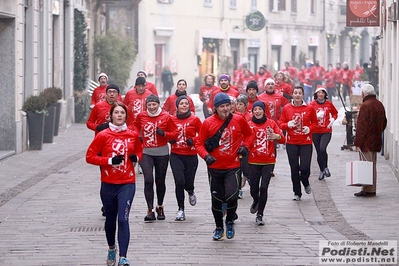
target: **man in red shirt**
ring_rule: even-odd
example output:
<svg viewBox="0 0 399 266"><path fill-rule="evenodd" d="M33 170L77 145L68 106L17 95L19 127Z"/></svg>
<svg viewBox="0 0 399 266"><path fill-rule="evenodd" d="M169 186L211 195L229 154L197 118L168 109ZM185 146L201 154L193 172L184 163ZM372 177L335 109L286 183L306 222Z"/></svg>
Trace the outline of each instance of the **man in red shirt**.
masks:
<svg viewBox="0 0 399 266"><path fill-rule="evenodd" d="M214 99L215 95L221 92L224 92L230 96L234 98L237 98L240 93L235 89L234 89L230 83L231 79L229 75L225 74L222 74L219 78L219 83L220 87L217 89L213 90L213 92L211 94L208 105L208 113L211 115L213 112L214 103Z"/></svg>
<svg viewBox="0 0 399 266"><path fill-rule="evenodd" d="M312 69L315 75L315 77L313 85L313 90L314 92L318 85L322 85L325 73L326 72L323 66L320 66L319 61L320 60L316 60L314 66L312 66Z"/></svg>
<svg viewBox="0 0 399 266"><path fill-rule="evenodd" d="M265 90L264 84L267 78L272 78L270 71L266 70L267 69L263 66L262 65L259 69L258 73L255 76L255 80L257 83L259 91L262 92Z"/></svg>
<svg viewBox="0 0 399 266"><path fill-rule="evenodd" d="M205 118L209 117L210 114L209 114L207 109L209 101L212 91L218 89L218 87L214 85L216 81L216 79L215 75L211 74L208 74L204 76L204 85L200 87L200 91L199 96L200 99L203 103L203 110L204 116Z"/></svg>
<svg viewBox="0 0 399 266"><path fill-rule="evenodd" d="M110 110L113 104L118 101L118 96L119 98L120 91L118 86L114 84L109 84L106 89L106 99L96 104L91 111L90 115L86 123L87 127L95 132L95 136L101 131L109 127L110 117ZM126 125L131 129L134 129L133 120L134 122L133 114L128 110Z"/></svg>
<svg viewBox="0 0 399 266"><path fill-rule="evenodd" d="M335 84L338 94L339 95L340 95L342 79L343 70L340 63L336 63L336 67L333 71L334 79L335 77Z"/></svg>
<svg viewBox="0 0 399 266"><path fill-rule="evenodd" d="M352 71L350 70L347 62L344 62L343 65L342 77L342 81L343 99L345 100L347 95L348 97L351 95L352 77Z"/></svg>
<svg viewBox="0 0 399 266"><path fill-rule="evenodd" d="M238 202L239 179L240 163L240 155L244 155L248 154L248 149L242 144L251 136L252 132L250 127L243 117L239 115L231 114L230 97L225 93L218 93L214 99L215 114L207 118L204 122L200 130L196 143L196 148L200 157L204 159L207 164L212 200L212 211L216 226L214 233L213 240L222 240L224 233L222 203L227 202L226 227L226 234L228 239L233 238L235 233L234 224ZM225 128L220 131L221 127Z"/></svg>
<svg viewBox="0 0 399 266"><path fill-rule="evenodd" d="M275 84L274 80L270 78L266 80L265 85L266 89L264 93L260 94L258 97L258 99L264 102L266 107L265 115L273 120L277 123L279 121L282 109L288 102L288 100L280 93L276 93L275 90ZM268 112L270 112L269 116Z"/></svg>
<svg viewBox="0 0 399 266"><path fill-rule="evenodd" d="M146 80L146 89L150 91L153 94L157 96L158 96L158 92L156 87L155 84ZM147 79L147 73L143 70L139 70L137 73L137 77L145 77L143 78Z"/></svg>
<svg viewBox="0 0 399 266"><path fill-rule="evenodd" d="M149 95L153 94L150 91L145 88L146 84L146 81L144 77L138 77L135 82L135 87L128 91L123 101L123 102L127 107L133 114L135 119L136 118L138 114L144 111L146 111L146 99Z"/></svg>
<svg viewBox="0 0 399 266"><path fill-rule="evenodd" d="M95 105L97 103L105 100L106 98L106 90L108 83L107 85L108 80L108 76L104 73L100 73L98 77L98 80L100 84L100 86L96 87L93 92L92 94L91 101L90 109L92 109ZM121 101L122 99L119 93L118 98L118 100Z"/></svg>

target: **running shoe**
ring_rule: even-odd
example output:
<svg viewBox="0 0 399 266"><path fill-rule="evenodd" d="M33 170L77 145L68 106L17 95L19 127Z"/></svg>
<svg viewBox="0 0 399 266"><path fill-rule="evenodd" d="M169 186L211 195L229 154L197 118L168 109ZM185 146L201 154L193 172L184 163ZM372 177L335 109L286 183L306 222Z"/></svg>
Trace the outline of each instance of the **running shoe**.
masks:
<svg viewBox="0 0 399 266"><path fill-rule="evenodd" d="M195 206L197 201L197 199L195 194L194 192L190 195L189 193L189 202L191 206Z"/></svg>
<svg viewBox="0 0 399 266"><path fill-rule="evenodd" d="M318 179L319 180L323 180L325 177L325 173L324 172L320 172Z"/></svg>
<svg viewBox="0 0 399 266"><path fill-rule="evenodd" d="M235 233L234 225L234 221L229 221L231 222L226 222L226 235L228 239L232 239L234 237Z"/></svg>
<svg viewBox="0 0 399 266"><path fill-rule="evenodd" d="M124 257L121 257L119 261L119 262L118 266L130 266L130 262Z"/></svg>
<svg viewBox="0 0 399 266"><path fill-rule="evenodd" d="M294 195L292 199L295 201L300 201L301 197L300 199L300 196L296 195Z"/></svg>
<svg viewBox="0 0 399 266"><path fill-rule="evenodd" d="M258 203L254 201L251 206L250 208L250 212L251 214L255 214L258 210Z"/></svg>
<svg viewBox="0 0 399 266"><path fill-rule="evenodd" d="M265 225L265 221L264 223L262 215L258 214L256 218L256 225L260 226L264 226Z"/></svg>
<svg viewBox="0 0 399 266"><path fill-rule="evenodd" d="M331 175L330 170L329 172L329 168L325 168L324 173L326 177L330 177Z"/></svg>
<svg viewBox="0 0 399 266"><path fill-rule="evenodd" d="M187 218L185 218L185 214L184 210L180 209L179 209L176 215L175 220L178 221L183 221Z"/></svg>
<svg viewBox="0 0 399 266"><path fill-rule="evenodd" d="M213 240L218 241L223 239L224 235L224 229L219 227L217 227L214 232Z"/></svg>
<svg viewBox="0 0 399 266"><path fill-rule="evenodd" d="M155 213L151 210L149 210L147 215L144 217L144 221L148 221L147 222L156 220Z"/></svg>
<svg viewBox="0 0 399 266"><path fill-rule="evenodd" d="M158 206L157 208L156 206L157 218L159 220L165 220L165 217L164 210L163 206Z"/></svg>
<svg viewBox="0 0 399 266"><path fill-rule="evenodd" d="M311 188L309 184L306 188L305 186L305 191L307 194L311 194Z"/></svg>
<svg viewBox="0 0 399 266"><path fill-rule="evenodd" d="M114 266L116 262L116 255L117 251L116 246L114 249L110 249L108 250L107 261L107 266Z"/></svg>

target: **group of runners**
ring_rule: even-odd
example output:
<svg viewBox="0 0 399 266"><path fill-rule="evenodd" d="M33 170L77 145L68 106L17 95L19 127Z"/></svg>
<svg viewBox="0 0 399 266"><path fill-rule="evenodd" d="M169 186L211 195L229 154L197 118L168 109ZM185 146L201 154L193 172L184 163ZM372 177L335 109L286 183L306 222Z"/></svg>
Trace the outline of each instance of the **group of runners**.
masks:
<svg viewBox="0 0 399 266"><path fill-rule="evenodd" d="M274 79L270 77L261 82L263 90L259 88L259 80L250 80L240 89L231 84L231 77L227 74L219 75L217 87L214 74L205 75L200 97L204 104L205 121L201 121L195 114L195 105L186 90L187 82L182 78L176 83L177 89L162 105L155 91L148 87L153 83L147 82L145 71L139 71L134 87L130 89L122 100L119 86L107 83L107 74L101 73L98 78L100 86L94 90L92 110L86 126L95 132L95 138L88 148L86 158L88 163L100 166L101 174L101 188L100 193L105 218L105 229L108 246L107 265L116 264L116 231L118 227L119 265L130 265L126 257L130 237L129 224L129 214L136 188L136 164L140 164L144 178L144 193L147 205L147 213L143 221L165 220L164 201L166 190L165 181L169 163L175 180L175 194L177 205L176 221L184 221L186 191L189 205L196 206L195 177L198 165L198 155L206 162L210 187L212 211L216 226L212 240L232 239L235 235L234 222L237 218L236 212L242 186L248 181L253 202L248 210L255 215L255 225L265 225L263 216L268 196L268 187L275 170L277 143L285 146L289 162L293 187L293 200L299 201L302 196L302 185L307 194L311 193L309 180L313 143L316 149L320 170L319 181L331 175L328 167L327 146L331 138L332 125L337 117L337 110L329 100L327 88L321 84L314 91L314 99L309 105L305 99L306 92L303 86L292 86L284 81L284 72L278 72Z"/></svg>

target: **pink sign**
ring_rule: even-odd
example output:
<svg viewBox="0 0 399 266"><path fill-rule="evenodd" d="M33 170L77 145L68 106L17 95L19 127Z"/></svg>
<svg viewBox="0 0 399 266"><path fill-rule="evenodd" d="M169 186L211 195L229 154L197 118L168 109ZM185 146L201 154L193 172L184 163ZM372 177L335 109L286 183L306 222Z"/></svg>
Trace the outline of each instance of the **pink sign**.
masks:
<svg viewBox="0 0 399 266"><path fill-rule="evenodd" d="M346 26L351 27L368 27L379 26L379 17L380 11L379 4L380 0L347 0Z"/></svg>

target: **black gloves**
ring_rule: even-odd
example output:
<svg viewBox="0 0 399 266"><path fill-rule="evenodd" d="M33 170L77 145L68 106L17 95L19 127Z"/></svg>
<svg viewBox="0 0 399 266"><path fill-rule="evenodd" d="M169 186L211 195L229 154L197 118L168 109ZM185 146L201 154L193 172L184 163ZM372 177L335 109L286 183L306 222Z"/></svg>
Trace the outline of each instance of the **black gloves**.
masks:
<svg viewBox="0 0 399 266"><path fill-rule="evenodd" d="M163 137L165 136L165 134L163 130L159 128L157 128L156 133Z"/></svg>
<svg viewBox="0 0 399 266"><path fill-rule="evenodd" d="M96 127L96 131L100 132L101 131L107 128L109 128L109 122L104 122L106 123L101 124Z"/></svg>
<svg viewBox="0 0 399 266"><path fill-rule="evenodd" d="M214 163L216 160L214 157L208 154L207 154L204 158L205 161L208 166Z"/></svg>
<svg viewBox="0 0 399 266"><path fill-rule="evenodd" d="M186 144L190 146L193 146L194 142L193 144L193 139L191 138L187 139L186 140Z"/></svg>
<svg viewBox="0 0 399 266"><path fill-rule="evenodd" d="M138 157L134 154L130 154L129 157L132 162L134 162L134 163L138 161Z"/></svg>
<svg viewBox="0 0 399 266"><path fill-rule="evenodd" d="M118 155L112 158L112 165L117 165L121 164L124 159L124 156L122 155Z"/></svg>
<svg viewBox="0 0 399 266"><path fill-rule="evenodd" d="M176 142L176 140L169 140L168 142L171 144L175 144Z"/></svg>
<svg viewBox="0 0 399 266"><path fill-rule="evenodd" d="M248 155L248 150L245 146L241 146L238 150L237 154L238 153L240 155L244 156Z"/></svg>

